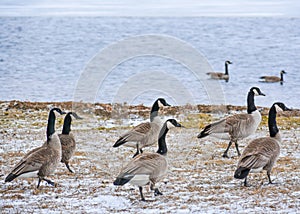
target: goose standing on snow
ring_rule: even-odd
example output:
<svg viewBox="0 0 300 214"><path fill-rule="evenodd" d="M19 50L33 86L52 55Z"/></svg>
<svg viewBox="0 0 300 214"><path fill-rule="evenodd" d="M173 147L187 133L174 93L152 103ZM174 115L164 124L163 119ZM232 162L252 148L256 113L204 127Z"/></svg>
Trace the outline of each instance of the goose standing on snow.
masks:
<svg viewBox="0 0 300 214"><path fill-rule="evenodd" d="M160 107L167 106L171 106L162 98L158 98L154 103L151 110L150 117L150 122L142 123L135 127L131 130L122 135L115 143L112 147L118 147L122 145L132 147L136 147L137 151L133 157L134 157L139 154L139 152L143 153L142 148L153 145L157 141L160 130L162 126L161 120L158 116L158 112Z"/></svg>
<svg viewBox="0 0 300 214"><path fill-rule="evenodd" d="M71 131L71 125L72 119L71 115L73 115L75 119L83 119L74 112L68 112L64 119L64 123L62 132L63 133L58 135L61 143L62 151L62 157L61 162L65 164L68 170L72 173L74 172L71 170L69 165L69 161L74 154L75 153L76 145L75 139L73 134L69 132Z"/></svg>
<svg viewBox="0 0 300 214"><path fill-rule="evenodd" d="M234 178L241 179L245 178L244 182L244 186L248 186L247 183L247 177L250 171L255 171L266 170L268 178L270 184L272 184L270 174L273 167L280 153L280 145L281 139L278 128L276 124L276 113L283 111L291 111L282 103L278 102L274 103L269 111L269 115L268 122L270 137L266 137L258 138L250 142L245 149L238 163L237 169L234 174Z"/></svg>
<svg viewBox="0 0 300 214"><path fill-rule="evenodd" d="M239 114L233 115L221 120L206 126L202 132L198 136L198 138L202 138L208 136L208 135L219 138L219 139L230 140L229 145L222 156L228 158L228 150L234 141L237 152L239 156L241 155L239 150L237 141L246 137L254 133L261 121L261 114L257 109L254 102L254 96L265 96L258 87L252 87L248 93L247 102L247 114Z"/></svg>
<svg viewBox="0 0 300 214"><path fill-rule="evenodd" d="M53 108L49 113L47 128L47 139L44 145L31 151L25 155L17 165L13 169L10 174L6 177L5 182L9 182L13 180L18 177L38 177L39 179L37 187L38 189L42 180L46 181L49 185L53 185L55 183L45 178L45 177L50 175L54 172L61 160L62 153L61 150L61 144L58 136L55 130L55 119L56 119L54 111L55 111L61 114L66 114L58 108Z"/></svg>
<svg viewBox="0 0 300 214"><path fill-rule="evenodd" d="M229 79L228 66L230 64L231 64L233 63L229 61L225 61L225 73L217 72L211 72L205 73L210 76L211 79L224 80L226 80L227 83Z"/></svg>
<svg viewBox="0 0 300 214"><path fill-rule="evenodd" d="M283 69L280 73L280 77L274 76L262 76L259 78L264 80L260 82L263 82L269 83L280 82L282 85L283 83L283 74L287 74L286 73Z"/></svg>
<svg viewBox="0 0 300 214"><path fill-rule="evenodd" d="M159 135L158 144L158 149L157 153L144 153L140 154L130 161L121 171L113 183L115 185L123 185L129 182L130 183L139 187L139 189L142 201L145 201L142 190L142 186L144 186L150 183L150 189L154 191L155 196L163 194L154 185L159 181L166 175L167 171L167 159L163 156L167 154L167 146L165 140L166 135L169 130L174 127L182 127L175 119L168 119L163 125Z"/></svg>

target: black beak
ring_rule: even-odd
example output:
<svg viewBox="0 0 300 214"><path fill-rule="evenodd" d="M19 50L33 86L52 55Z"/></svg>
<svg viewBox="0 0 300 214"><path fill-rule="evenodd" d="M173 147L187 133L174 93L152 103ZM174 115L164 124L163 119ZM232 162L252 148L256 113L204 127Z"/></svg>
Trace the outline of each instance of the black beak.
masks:
<svg viewBox="0 0 300 214"><path fill-rule="evenodd" d="M285 107L284 111L294 111L292 109Z"/></svg>
<svg viewBox="0 0 300 214"><path fill-rule="evenodd" d="M72 115L77 119L84 119L76 114L76 113L72 112Z"/></svg>
<svg viewBox="0 0 300 214"><path fill-rule="evenodd" d="M183 126L182 126L179 122L178 124L177 122L176 127L185 127Z"/></svg>

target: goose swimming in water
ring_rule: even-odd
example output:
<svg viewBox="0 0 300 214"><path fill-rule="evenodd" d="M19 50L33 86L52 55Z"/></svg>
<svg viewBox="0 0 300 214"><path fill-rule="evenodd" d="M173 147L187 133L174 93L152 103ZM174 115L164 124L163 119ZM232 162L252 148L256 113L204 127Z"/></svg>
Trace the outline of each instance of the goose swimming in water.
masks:
<svg viewBox="0 0 300 214"><path fill-rule="evenodd" d="M222 80L226 80L227 83L229 79L228 66L229 64L233 64L232 63L231 61L225 61L225 73L217 72L211 72L205 73L210 76L211 79Z"/></svg>
<svg viewBox="0 0 300 214"><path fill-rule="evenodd" d="M280 84L283 84L283 74L287 74L286 73L283 69L280 73L280 77L274 76L261 76L260 79L264 80L260 82L272 83L276 82L280 82Z"/></svg>

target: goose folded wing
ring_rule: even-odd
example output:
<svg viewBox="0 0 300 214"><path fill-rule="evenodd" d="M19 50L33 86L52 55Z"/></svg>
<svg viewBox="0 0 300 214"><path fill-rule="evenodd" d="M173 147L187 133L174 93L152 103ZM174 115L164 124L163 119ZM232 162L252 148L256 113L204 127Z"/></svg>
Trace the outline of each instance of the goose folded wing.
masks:
<svg viewBox="0 0 300 214"><path fill-rule="evenodd" d="M31 172L39 170L44 163L48 160L46 147L40 147L37 151L37 149L29 155L24 157L15 167L12 171L12 173L16 175L20 175L29 172Z"/></svg>
<svg viewBox="0 0 300 214"><path fill-rule="evenodd" d="M226 118L226 127L225 129L229 131L236 131L240 129L242 127L246 127L251 123L252 119L251 115L247 114L235 114L237 115L233 115Z"/></svg>
<svg viewBox="0 0 300 214"><path fill-rule="evenodd" d="M146 134L150 132L151 128L151 126L150 122L145 122L147 123L142 123L135 127L131 130L126 133L121 137L123 140L124 141L137 141L141 140L142 137L146 135Z"/></svg>
<svg viewBox="0 0 300 214"><path fill-rule="evenodd" d="M268 138L260 138L262 139L257 139L251 142L245 149L240 160L238 165L242 167L249 168L258 168L263 167L268 164L270 160L274 155L274 150L273 148L269 146L268 141L267 143Z"/></svg>
<svg viewBox="0 0 300 214"><path fill-rule="evenodd" d="M145 155L143 154L132 160L122 171L118 177L123 176L127 176L132 175L132 176L140 174L149 175L149 176L153 174L155 172L162 166L162 162L160 161L161 157L160 158L158 154L149 154Z"/></svg>

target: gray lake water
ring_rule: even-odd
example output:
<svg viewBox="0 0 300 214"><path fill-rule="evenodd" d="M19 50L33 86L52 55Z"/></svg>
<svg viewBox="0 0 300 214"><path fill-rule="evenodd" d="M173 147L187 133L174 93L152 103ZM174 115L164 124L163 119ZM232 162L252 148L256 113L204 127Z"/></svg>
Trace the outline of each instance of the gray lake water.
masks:
<svg viewBox="0 0 300 214"><path fill-rule="evenodd" d="M85 81L83 86L90 90L92 94L80 96L78 100L97 102L125 102L133 104L143 103L149 105L158 97L166 97L171 104L199 103L210 104L214 98L209 91L216 89L215 93L222 96L220 103L239 105L246 105L246 94L251 86L258 86L268 96L256 98L256 104L262 106L269 106L275 101L283 101L288 107L299 108L300 104L300 19L296 18L261 17L241 18L235 17L160 18L77 17L0 17L0 82L1 86L0 95L0 100L57 101L73 101L82 80L92 77L81 75L89 66L92 61L104 50L111 50L111 47L123 41L135 37L151 35L180 41L200 53L203 59L207 60L213 70L224 72L224 61L229 60L234 63L229 66L230 82L210 80L204 74L211 69L198 60L192 52L181 49L176 49L176 44L170 46L170 56L164 56L159 53L162 43L148 44L147 48L156 48L154 53L139 47L146 52L140 55L129 51L136 45L133 41L125 47L115 47L114 51L106 58L99 57L98 64L91 68L94 73L105 74L101 82L95 80L96 85ZM278 75L281 70L285 70L284 84L259 82L259 77L263 75ZM193 70L182 61L174 59L173 53L199 64L201 69ZM121 57L114 66L108 67L116 57ZM108 74L103 71L105 65L110 69ZM212 85L209 89L204 84ZM195 72L204 75L197 76Z"/></svg>

